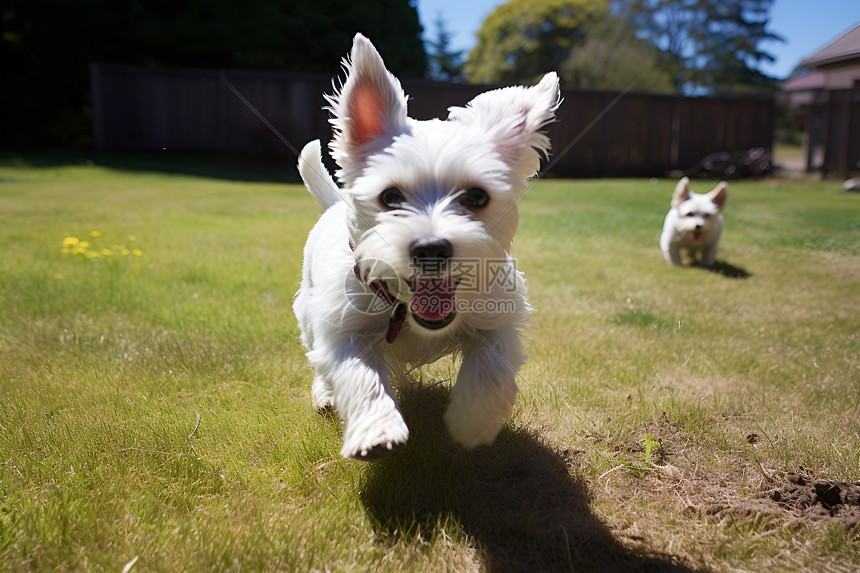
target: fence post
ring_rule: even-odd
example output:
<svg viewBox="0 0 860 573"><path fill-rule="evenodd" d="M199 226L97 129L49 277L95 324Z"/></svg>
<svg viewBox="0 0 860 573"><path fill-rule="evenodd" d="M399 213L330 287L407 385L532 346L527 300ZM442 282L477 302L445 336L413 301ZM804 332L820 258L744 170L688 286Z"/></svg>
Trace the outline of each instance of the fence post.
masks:
<svg viewBox="0 0 860 573"><path fill-rule="evenodd" d="M850 164L850 151L852 140L851 128L853 124L853 112L855 97L858 92L858 81L854 81L850 90L849 89L846 105L846 118L844 140L842 143L842 152L838 162L837 172L842 179L848 179L852 171L852 167ZM857 165L852 166L855 170Z"/></svg>
<svg viewBox="0 0 860 573"><path fill-rule="evenodd" d="M101 153L105 151L104 132L104 124L101 87L101 71L100 64L96 63L90 63L90 82L93 120L93 131L95 152Z"/></svg>
<svg viewBox="0 0 860 573"><path fill-rule="evenodd" d="M678 96L673 96L672 100L670 122L670 138L669 169L679 169L680 138L680 115L678 109L679 100Z"/></svg>

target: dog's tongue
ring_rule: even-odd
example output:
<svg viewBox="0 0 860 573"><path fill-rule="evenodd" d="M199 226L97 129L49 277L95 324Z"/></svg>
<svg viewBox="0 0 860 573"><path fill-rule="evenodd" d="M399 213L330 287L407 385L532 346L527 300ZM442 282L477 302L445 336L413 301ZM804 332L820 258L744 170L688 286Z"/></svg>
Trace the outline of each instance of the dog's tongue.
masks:
<svg viewBox="0 0 860 573"><path fill-rule="evenodd" d="M693 232L693 238L694 242L696 242L700 239L701 233L702 232Z"/></svg>
<svg viewBox="0 0 860 573"><path fill-rule="evenodd" d="M411 310L422 319L433 322L443 320L455 310L455 300L454 287L450 278L432 277L415 277L414 282L414 294L411 304Z"/></svg>

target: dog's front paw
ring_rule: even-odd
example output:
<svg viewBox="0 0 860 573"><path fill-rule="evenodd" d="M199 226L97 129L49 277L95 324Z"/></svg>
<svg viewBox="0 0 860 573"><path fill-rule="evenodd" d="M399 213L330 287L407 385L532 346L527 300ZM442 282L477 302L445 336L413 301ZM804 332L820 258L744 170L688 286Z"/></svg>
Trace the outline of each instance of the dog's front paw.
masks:
<svg viewBox="0 0 860 573"><path fill-rule="evenodd" d="M333 390L330 384L323 378L319 375L316 375L313 381L311 394L312 396L312 406L318 410L323 410L331 408L334 402L333 397Z"/></svg>
<svg viewBox="0 0 860 573"><path fill-rule="evenodd" d="M367 461L374 461L391 455L401 450L406 444L409 433L408 428L399 411L394 409L381 417L375 413L365 414L348 422L344 432L344 443L341 453L344 457Z"/></svg>
<svg viewBox="0 0 860 573"><path fill-rule="evenodd" d="M509 416L512 412L494 414L489 412L477 412L466 404L453 400L445 414L444 419L449 432L454 440L469 449L484 445L492 444L502 427L505 417Z"/></svg>

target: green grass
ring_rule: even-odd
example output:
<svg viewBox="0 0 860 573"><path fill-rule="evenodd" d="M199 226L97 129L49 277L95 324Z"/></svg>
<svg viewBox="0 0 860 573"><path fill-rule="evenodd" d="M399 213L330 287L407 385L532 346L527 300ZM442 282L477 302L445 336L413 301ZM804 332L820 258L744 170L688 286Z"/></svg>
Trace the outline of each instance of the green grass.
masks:
<svg viewBox="0 0 860 573"><path fill-rule="evenodd" d="M803 146L799 144L775 143L773 151L773 157L775 164L784 166L789 165L802 169L805 168L805 155Z"/></svg>
<svg viewBox="0 0 860 573"><path fill-rule="evenodd" d="M450 441L441 420L456 365L445 359L399 386L401 402L413 435L400 456L374 464L340 460L340 421L311 410L310 377L290 306L299 281L302 245L320 210L300 185L222 180L96 165L35 166L36 158L6 159L0 169L0 569L121 569L135 558L131 571L198 570L618 570L679 564L702 570L849 570L860 566L860 527L842 511L815 520L803 509L773 503L767 493L793 472L833 481L860 481L860 202L833 182L789 181L732 182L717 270L668 268L656 244L674 182L636 180L540 181L524 196L514 255L526 275L535 312L528 336L529 360L521 372L518 408L494 446L467 453ZM69 235L114 252L91 259L60 251Z"/></svg>

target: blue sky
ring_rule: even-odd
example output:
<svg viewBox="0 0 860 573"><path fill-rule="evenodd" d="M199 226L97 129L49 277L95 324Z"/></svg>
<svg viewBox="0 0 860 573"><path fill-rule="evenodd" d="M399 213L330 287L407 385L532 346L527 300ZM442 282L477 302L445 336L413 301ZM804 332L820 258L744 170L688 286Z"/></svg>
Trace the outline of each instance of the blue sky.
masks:
<svg viewBox="0 0 860 573"><path fill-rule="evenodd" d="M776 57L776 61L763 67L764 72L778 78L785 78L801 59L811 55L853 27L860 22L860 2L856 0L775 0L770 13L770 30L786 39L785 43L771 42L762 46ZM476 44L475 35L485 19L495 7L505 2L498 0L418 0L419 17L425 29L425 39L435 37L435 21L440 14L452 36L453 49L468 51Z"/></svg>

